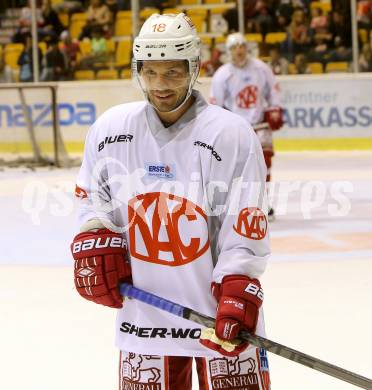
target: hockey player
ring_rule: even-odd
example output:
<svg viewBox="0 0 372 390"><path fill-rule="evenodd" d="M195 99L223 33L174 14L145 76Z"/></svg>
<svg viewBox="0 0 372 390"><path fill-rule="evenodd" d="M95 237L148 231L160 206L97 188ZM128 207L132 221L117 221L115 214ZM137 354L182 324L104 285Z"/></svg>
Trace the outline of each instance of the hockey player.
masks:
<svg viewBox="0 0 372 390"><path fill-rule="evenodd" d="M116 328L116 344L120 350L120 389L150 389L191 390L192 356L196 359L200 389L269 389L270 383L266 353L237 339L239 329L244 329L264 335L264 323L262 309L263 292L259 279L265 268L270 251L267 228L265 185L266 169L259 141L251 127L239 116L214 105L209 105L193 87L199 73L200 61L200 40L190 19L184 15L162 15L154 14L144 24L133 46L133 71L147 100L114 106L99 117L87 135L83 162L77 180L77 194L79 199L81 232L74 238L71 248L75 262L74 277L77 290L81 296L91 301L118 309ZM216 318L215 329L202 329L196 324L132 299L122 300L118 287L122 281L131 281L138 287Z"/></svg>
<svg viewBox="0 0 372 390"><path fill-rule="evenodd" d="M260 140L267 168L267 183L271 178L270 174L272 163L272 158L274 154L272 138L272 132L280 129L283 125L283 112L280 102L280 93L278 84L272 71L264 62L258 59L250 57L245 37L239 33L233 33L228 36L226 42L226 47L231 61L219 68L212 78L212 82L210 96L210 102L216 104L242 116L253 126ZM274 210L270 207L269 214L270 219L274 219Z"/></svg>

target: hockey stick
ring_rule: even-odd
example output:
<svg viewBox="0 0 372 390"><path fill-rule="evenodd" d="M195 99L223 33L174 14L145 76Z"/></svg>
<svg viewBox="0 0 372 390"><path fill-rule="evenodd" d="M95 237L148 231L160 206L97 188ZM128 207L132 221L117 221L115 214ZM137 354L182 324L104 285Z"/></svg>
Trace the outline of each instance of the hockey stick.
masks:
<svg viewBox="0 0 372 390"><path fill-rule="evenodd" d="M372 390L372 380L341 368L278 343L256 335L252 335L245 331L241 331L239 336L242 340L247 341L254 346L265 349L270 352L285 358L316 370L341 380L362 388ZM185 319L193 321L205 327L214 327L215 319L202 314L192 309L180 305L135 287L124 282L120 287L120 293L124 296L129 297L158 308Z"/></svg>
<svg viewBox="0 0 372 390"><path fill-rule="evenodd" d="M255 131L257 131L265 129L270 129L269 123L267 122L263 122L253 125L252 126Z"/></svg>

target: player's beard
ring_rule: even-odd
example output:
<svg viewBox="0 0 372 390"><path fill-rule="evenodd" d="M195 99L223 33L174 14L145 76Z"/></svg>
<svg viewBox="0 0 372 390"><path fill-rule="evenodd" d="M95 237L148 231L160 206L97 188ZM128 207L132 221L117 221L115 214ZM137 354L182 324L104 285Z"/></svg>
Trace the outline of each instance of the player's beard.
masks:
<svg viewBox="0 0 372 390"><path fill-rule="evenodd" d="M149 90L147 95L150 102L155 108L158 112L169 112L174 110L181 105L184 101L188 91L186 87L183 91L183 92L175 90Z"/></svg>

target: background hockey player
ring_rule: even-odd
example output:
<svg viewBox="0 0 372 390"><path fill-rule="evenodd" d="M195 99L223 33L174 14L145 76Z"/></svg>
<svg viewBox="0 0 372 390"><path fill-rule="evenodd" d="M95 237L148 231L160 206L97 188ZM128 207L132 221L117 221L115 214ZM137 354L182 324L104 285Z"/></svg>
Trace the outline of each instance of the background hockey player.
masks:
<svg viewBox="0 0 372 390"><path fill-rule="evenodd" d="M283 125L283 111L281 107L279 86L271 69L262 61L249 55L247 43L244 36L239 33L235 33L228 36L226 42L226 47L229 55L230 61L219 68L212 78L210 97L210 102L216 104L240 115L246 119L254 128L260 140L263 149L265 161L267 168L267 181L269 182L271 178L270 174L274 152L272 138L272 132L280 129ZM274 210L270 208L269 213L269 217L274 218Z"/></svg>
<svg viewBox="0 0 372 390"><path fill-rule="evenodd" d="M76 288L81 296L91 301L118 309L116 328L116 343L120 351L120 388L191 390L192 356L196 359L200 389L268 389L270 385L266 353L238 340L237 335L241 328L264 335L262 308L263 292L259 280L265 268L269 254L266 213L267 209L264 187L266 170L261 148L256 135L244 119L215 105L209 105L193 87L198 76L200 64L200 40L190 19L184 15L160 15L154 14L145 22L133 46L133 71L146 97L145 101L119 105L107 110L90 129L86 141L84 158L77 182L77 194L79 199L81 232L74 239L71 247L75 263L74 275ZM199 325L164 312L132 299L123 300L117 288L121 282L131 280L135 286L217 318L215 329L200 329Z"/></svg>

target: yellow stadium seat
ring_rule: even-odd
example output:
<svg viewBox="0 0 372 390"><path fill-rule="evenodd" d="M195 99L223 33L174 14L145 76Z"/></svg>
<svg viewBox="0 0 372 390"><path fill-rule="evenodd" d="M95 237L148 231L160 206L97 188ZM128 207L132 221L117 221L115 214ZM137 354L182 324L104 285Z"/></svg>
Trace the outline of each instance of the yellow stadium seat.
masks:
<svg viewBox="0 0 372 390"><path fill-rule="evenodd" d="M144 19L144 20L146 19L153 14L156 13L160 14L160 10L156 8L145 8L140 11L140 18Z"/></svg>
<svg viewBox="0 0 372 390"><path fill-rule="evenodd" d="M199 2L199 0L180 0L180 4L183 5L191 5L198 4Z"/></svg>
<svg viewBox="0 0 372 390"><path fill-rule="evenodd" d="M119 18L121 19L117 19L115 25L115 36L120 36L131 35L132 33L132 22L131 18Z"/></svg>
<svg viewBox="0 0 372 390"><path fill-rule="evenodd" d="M78 38L82 30L86 23L85 21L81 20L74 20L76 21L71 21L69 31L70 29L70 35L72 39L74 39Z"/></svg>
<svg viewBox="0 0 372 390"><path fill-rule="evenodd" d="M86 80L94 80L94 71L92 70L79 70L74 72L74 79L77 80L81 81Z"/></svg>
<svg viewBox="0 0 372 390"><path fill-rule="evenodd" d="M115 43L112 39L108 39L106 42L107 48L109 54L115 53Z"/></svg>
<svg viewBox="0 0 372 390"><path fill-rule="evenodd" d="M198 33L202 33L206 31L206 25L205 18L202 16L196 15L192 15L194 16L190 17Z"/></svg>
<svg viewBox="0 0 372 390"><path fill-rule="evenodd" d="M259 43L263 42L263 38L262 34L258 33L255 33L251 34L245 34L245 37L248 42L255 42Z"/></svg>
<svg viewBox="0 0 372 390"><path fill-rule="evenodd" d="M222 35L218 36L215 39L215 44L225 44L226 40L226 36Z"/></svg>
<svg viewBox="0 0 372 390"><path fill-rule="evenodd" d="M332 5L331 1L326 2L320 1L314 1L310 3L310 7L311 9L315 8L319 8L323 10L324 13L327 13L331 11L332 9Z"/></svg>
<svg viewBox="0 0 372 390"><path fill-rule="evenodd" d="M207 9L203 8L195 8L186 11L187 15L192 19L195 16L199 16L205 18L207 17L208 11Z"/></svg>
<svg viewBox="0 0 372 390"><path fill-rule="evenodd" d="M367 29L358 29L358 31L359 37L361 41L363 44L368 42L368 33Z"/></svg>
<svg viewBox="0 0 372 390"><path fill-rule="evenodd" d="M123 69L120 74L120 77L123 79L129 79L133 76L132 75L130 67L129 69Z"/></svg>
<svg viewBox="0 0 372 390"><path fill-rule="evenodd" d="M71 22L78 21L82 21L86 22L87 18L87 17L86 13L76 13L72 14L71 18Z"/></svg>
<svg viewBox="0 0 372 390"><path fill-rule="evenodd" d="M203 44L210 47L212 44L212 38L208 36L203 36L199 37L201 38L202 45Z"/></svg>
<svg viewBox="0 0 372 390"><path fill-rule="evenodd" d="M290 63L288 66L288 70L289 74L297 74L296 67L294 63Z"/></svg>
<svg viewBox="0 0 372 390"><path fill-rule="evenodd" d="M121 67L129 65L131 61L131 49L132 45L131 40L127 39L129 40L123 40L119 41L117 47L116 51L115 60L116 64L114 65Z"/></svg>
<svg viewBox="0 0 372 390"><path fill-rule="evenodd" d="M63 26L67 28L69 24L69 14L64 12L62 12L58 14L59 19L61 22Z"/></svg>
<svg viewBox="0 0 372 390"><path fill-rule="evenodd" d="M24 45L20 43L10 43L5 46L4 53L4 58L5 64L12 68L13 69L17 69L18 67L18 59L22 51L23 51Z"/></svg>
<svg viewBox="0 0 372 390"><path fill-rule="evenodd" d="M164 8L162 14L179 14L180 12L181 11L177 8Z"/></svg>
<svg viewBox="0 0 372 390"><path fill-rule="evenodd" d="M210 13L213 15L214 14L224 14L222 13L226 12L226 8L215 6L217 7L213 7L210 9Z"/></svg>
<svg viewBox="0 0 372 390"><path fill-rule="evenodd" d="M132 14L130 10L128 12L128 10L126 11L118 11L116 15L116 19L129 18L133 17L132 16Z"/></svg>
<svg viewBox="0 0 372 390"><path fill-rule="evenodd" d="M47 43L43 41L41 42L39 42L38 45L43 55L45 55L45 54L47 50Z"/></svg>
<svg viewBox="0 0 372 390"><path fill-rule="evenodd" d="M326 73L347 72L349 72L349 63L347 62L330 62L326 64Z"/></svg>
<svg viewBox="0 0 372 390"><path fill-rule="evenodd" d="M207 4L216 4L223 3L226 1L222 0L204 0L204 3Z"/></svg>
<svg viewBox="0 0 372 390"><path fill-rule="evenodd" d="M80 51L83 56L88 55L91 53L91 43L89 39L85 39L81 41L79 41L79 43Z"/></svg>
<svg viewBox="0 0 372 390"><path fill-rule="evenodd" d="M310 64L309 62L309 67L310 67L312 75L313 74L322 74L323 72L323 67L322 63L318 62L312 62Z"/></svg>
<svg viewBox="0 0 372 390"><path fill-rule="evenodd" d="M97 72L96 77L97 80L114 80L118 79L118 71L114 69L102 69Z"/></svg>
<svg viewBox="0 0 372 390"><path fill-rule="evenodd" d="M275 32L273 33L268 33L265 38L265 42L268 44L277 44L282 42L286 40L287 38L287 33L285 32Z"/></svg>
<svg viewBox="0 0 372 390"><path fill-rule="evenodd" d="M65 0L52 0L51 3L53 5L57 5L63 2Z"/></svg>

